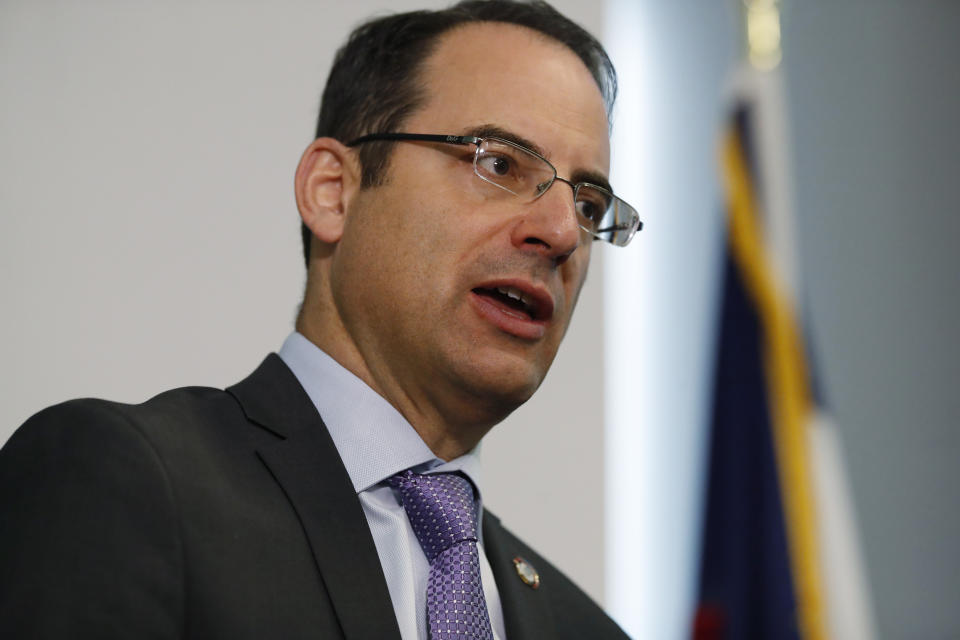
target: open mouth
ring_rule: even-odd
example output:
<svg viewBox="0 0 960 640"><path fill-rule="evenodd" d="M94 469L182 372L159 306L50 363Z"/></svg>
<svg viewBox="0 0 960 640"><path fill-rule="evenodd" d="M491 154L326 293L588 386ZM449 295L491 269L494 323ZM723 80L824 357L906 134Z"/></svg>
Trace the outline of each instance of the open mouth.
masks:
<svg viewBox="0 0 960 640"><path fill-rule="evenodd" d="M514 287L504 286L500 286L493 288L476 288L472 290L475 294L488 300L509 314L525 320L545 320L543 306L533 296Z"/></svg>

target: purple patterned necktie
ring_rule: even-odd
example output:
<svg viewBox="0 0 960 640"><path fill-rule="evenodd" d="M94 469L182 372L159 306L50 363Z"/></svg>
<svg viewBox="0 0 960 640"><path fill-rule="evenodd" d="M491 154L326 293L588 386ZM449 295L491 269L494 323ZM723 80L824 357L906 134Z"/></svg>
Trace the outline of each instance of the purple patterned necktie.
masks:
<svg viewBox="0 0 960 640"><path fill-rule="evenodd" d="M390 478L389 483L398 492L414 532L430 564L427 591L427 613L431 640L494 640L481 581L477 535L477 519L472 484L462 475L447 473L423 475L407 470Z"/></svg>

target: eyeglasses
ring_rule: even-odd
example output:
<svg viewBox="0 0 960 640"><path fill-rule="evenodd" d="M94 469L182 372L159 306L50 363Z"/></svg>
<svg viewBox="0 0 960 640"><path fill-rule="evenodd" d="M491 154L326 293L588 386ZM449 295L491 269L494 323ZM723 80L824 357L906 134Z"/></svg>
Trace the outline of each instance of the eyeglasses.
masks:
<svg viewBox="0 0 960 640"><path fill-rule="evenodd" d="M510 141L495 137L400 133L376 133L359 137L347 143L350 147L373 141L420 141L462 145L472 144L476 146L473 162L474 173L481 179L529 203L539 198L558 180L569 185L572 189L579 227L594 237L618 246L626 246L643 225L636 210L606 188L586 182L574 183L558 176L555 167L541 155L525 147Z"/></svg>

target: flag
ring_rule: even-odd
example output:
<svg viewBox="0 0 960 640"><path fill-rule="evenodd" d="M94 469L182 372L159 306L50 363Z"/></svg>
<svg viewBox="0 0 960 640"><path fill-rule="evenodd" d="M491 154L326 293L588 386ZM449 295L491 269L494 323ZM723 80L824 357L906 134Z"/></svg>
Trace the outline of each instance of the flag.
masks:
<svg viewBox="0 0 960 640"><path fill-rule="evenodd" d="M693 625L694 640L726 639L869 640L875 636L839 442L822 409L797 308L799 286L786 156L787 141L781 80L776 72L744 68L737 74L729 118L719 154L727 220L715 362L698 600Z"/></svg>

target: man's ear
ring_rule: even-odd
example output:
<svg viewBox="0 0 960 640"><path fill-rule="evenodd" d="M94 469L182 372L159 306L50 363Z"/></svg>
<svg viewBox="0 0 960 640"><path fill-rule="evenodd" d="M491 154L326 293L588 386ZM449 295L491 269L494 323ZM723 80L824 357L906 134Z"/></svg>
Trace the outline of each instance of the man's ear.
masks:
<svg viewBox="0 0 960 640"><path fill-rule="evenodd" d="M297 205L303 222L321 242L334 243L340 239L343 229L348 198L359 185L358 167L349 148L333 138L324 137L314 140L304 151L295 175L295 193Z"/></svg>

